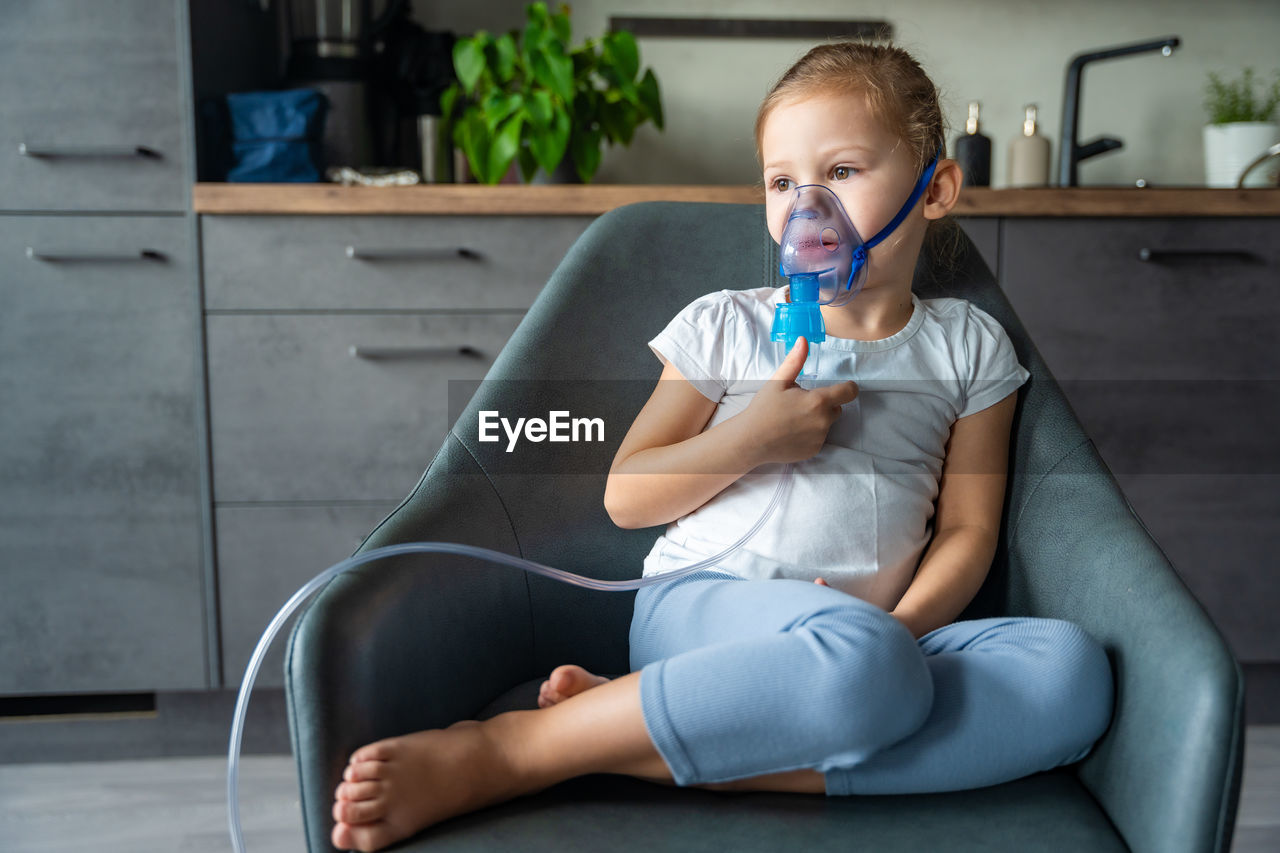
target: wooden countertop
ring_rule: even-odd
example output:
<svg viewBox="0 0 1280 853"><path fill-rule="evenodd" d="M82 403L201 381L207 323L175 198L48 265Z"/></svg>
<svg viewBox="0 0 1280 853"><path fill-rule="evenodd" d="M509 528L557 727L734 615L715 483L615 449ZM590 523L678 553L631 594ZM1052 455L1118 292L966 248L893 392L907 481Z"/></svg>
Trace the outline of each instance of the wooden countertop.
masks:
<svg viewBox="0 0 1280 853"><path fill-rule="evenodd" d="M658 200L739 203L761 203L762 189L750 186L636 185L424 185L382 188L325 184L250 184L198 183L193 190L193 210L202 214L415 214L466 215L596 215L625 204ZM1049 217L1103 216L1280 216L1280 189L1124 188L1018 189L966 188L954 212L961 216L1026 216Z"/></svg>

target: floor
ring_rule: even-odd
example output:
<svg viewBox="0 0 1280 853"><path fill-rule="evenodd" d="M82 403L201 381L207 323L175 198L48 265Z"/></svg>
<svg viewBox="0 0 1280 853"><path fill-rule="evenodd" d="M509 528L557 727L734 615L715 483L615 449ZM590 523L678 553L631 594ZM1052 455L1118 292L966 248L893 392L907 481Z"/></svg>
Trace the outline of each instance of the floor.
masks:
<svg viewBox="0 0 1280 853"><path fill-rule="evenodd" d="M226 826L225 759L215 757L65 764L0 765L0 846L8 853L162 853L224 853L231 847ZM254 853L304 853L295 773L290 756L251 756L242 761L240 798L246 847ZM1244 780L1233 853L1272 853L1280 848L1280 726L1257 726L1248 728Z"/></svg>

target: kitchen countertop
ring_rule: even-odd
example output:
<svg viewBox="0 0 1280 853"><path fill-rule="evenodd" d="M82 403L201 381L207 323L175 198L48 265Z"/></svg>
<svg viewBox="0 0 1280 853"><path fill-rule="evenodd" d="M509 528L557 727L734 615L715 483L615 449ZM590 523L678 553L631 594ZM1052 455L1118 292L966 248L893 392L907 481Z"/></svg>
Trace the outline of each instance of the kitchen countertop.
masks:
<svg viewBox="0 0 1280 853"><path fill-rule="evenodd" d="M494 215L596 215L625 204L653 200L761 203L763 189L751 186L637 185L426 185L381 188L327 184L252 184L198 183L193 192L193 209L199 214L403 214ZM962 216L1036 216L1043 217L1110 216L1280 216L1280 189L1130 188L1087 188L965 189L953 213Z"/></svg>

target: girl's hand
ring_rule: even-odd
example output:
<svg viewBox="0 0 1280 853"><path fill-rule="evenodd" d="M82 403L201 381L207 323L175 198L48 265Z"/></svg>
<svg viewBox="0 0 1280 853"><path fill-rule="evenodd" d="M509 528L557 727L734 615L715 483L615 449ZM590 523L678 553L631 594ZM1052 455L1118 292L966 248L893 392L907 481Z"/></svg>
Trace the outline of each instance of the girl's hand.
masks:
<svg viewBox="0 0 1280 853"><path fill-rule="evenodd" d="M839 417L842 405L851 402L857 397L858 387L853 381L847 381L811 390L801 388L795 382L802 369L808 353L808 342L802 336L795 344L775 373L757 393L741 416L750 423L749 435L755 444L753 451L759 464L769 462L796 462L810 458L821 450L831 426Z"/></svg>

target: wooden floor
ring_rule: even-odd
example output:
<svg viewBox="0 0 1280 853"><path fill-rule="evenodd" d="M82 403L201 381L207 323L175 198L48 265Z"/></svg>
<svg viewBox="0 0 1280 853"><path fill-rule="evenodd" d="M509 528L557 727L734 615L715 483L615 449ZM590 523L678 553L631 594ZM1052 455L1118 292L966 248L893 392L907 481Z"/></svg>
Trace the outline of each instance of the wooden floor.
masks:
<svg viewBox="0 0 1280 853"><path fill-rule="evenodd" d="M0 765L0 851L21 853L225 853L230 847L226 825L224 758L173 758L122 762ZM242 763L241 784L242 818L247 849L256 853L304 853L295 771L290 756L248 757ZM1252 727L1248 730L1244 783L1233 853L1273 853L1280 850L1280 726Z"/></svg>

